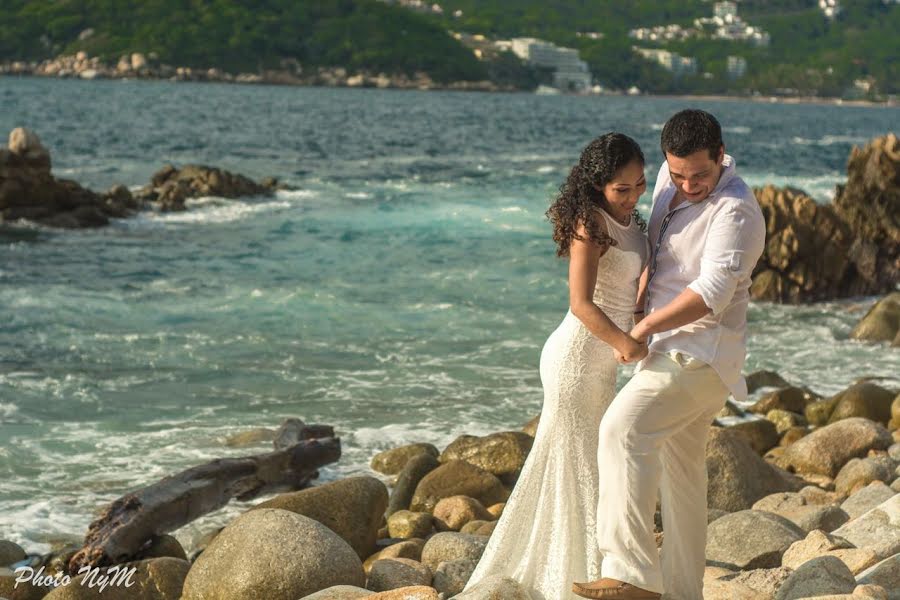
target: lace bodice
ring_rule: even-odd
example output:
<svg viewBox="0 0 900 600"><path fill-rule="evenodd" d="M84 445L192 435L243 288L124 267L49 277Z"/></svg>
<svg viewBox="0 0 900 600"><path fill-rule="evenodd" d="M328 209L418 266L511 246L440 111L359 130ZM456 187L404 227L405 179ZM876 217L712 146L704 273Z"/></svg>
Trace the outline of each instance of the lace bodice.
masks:
<svg viewBox="0 0 900 600"><path fill-rule="evenodd" d="M618 243L610 247L599 260L597 281L594 292L594 301L612 320L617 321L616 317L626 314L630 318L634 311L640 275L648 261L650 250L648 239L633 215L628 226L622 225L601 209L597 209L606 224L607 234Z"/></svg>

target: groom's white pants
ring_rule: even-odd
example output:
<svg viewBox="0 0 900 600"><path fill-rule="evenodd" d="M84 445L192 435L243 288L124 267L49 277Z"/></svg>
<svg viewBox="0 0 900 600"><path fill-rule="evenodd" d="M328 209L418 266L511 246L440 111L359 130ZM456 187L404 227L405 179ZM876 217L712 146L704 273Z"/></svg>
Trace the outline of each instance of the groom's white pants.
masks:
<svg viewBox="0 0 900 600"><path fill-rule="evenodd" d="M602 576L623 581L654 592L664 593L667 600L702 600L707 522L707 480L705 449L710 424L727 399L728 390L712 367L682 353L650 354L643 367L617 395L604 415L599 430L598 464L600 480L597 521L597 534L602 560ZM658 490L660 494L664 534L662 554L658 554L654 536L654 518Z"/></svg>

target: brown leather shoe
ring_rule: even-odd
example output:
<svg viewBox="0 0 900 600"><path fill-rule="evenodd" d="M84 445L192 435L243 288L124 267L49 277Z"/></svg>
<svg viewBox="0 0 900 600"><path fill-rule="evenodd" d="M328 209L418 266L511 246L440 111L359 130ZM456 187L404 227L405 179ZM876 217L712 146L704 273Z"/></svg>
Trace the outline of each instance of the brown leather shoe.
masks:
<svg viewBox="0 0 900 600"><path fill-rule="evenodd" d="M661 594L649 591L621 581L609 578L603 578L596 581L584 583L574 582L572 588L574 593L585 598L605 600L657 600L661 599Z"/></svg>

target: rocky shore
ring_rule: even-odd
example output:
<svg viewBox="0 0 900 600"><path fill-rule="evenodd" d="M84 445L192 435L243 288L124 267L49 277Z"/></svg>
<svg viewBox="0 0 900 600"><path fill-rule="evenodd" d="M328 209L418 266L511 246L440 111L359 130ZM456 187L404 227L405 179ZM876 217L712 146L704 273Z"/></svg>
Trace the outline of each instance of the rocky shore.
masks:
<svg viewBox="0 0 900 600"><path fill-rule="evenodd" d="M92 191L71 180L55 178L51 173L51 156L36 134L25 128L17 128L10 133L7 148L0 148L0 222L30 221L51 227L68 228L96 227L106 225L114 218L131 217L141 210L184 211L186 199L205 196L232 198L247 196L268 196L285 187L272 177L256 183L245 176L202 165L186 165L180 169L168 164L154 175L150 183L134 192L122 184L101 193Z"/></svg>
<svg viewBox="0 0 900 600"><path fill-rule="evenodd" d="M305 67L295 60L284 60L278 69L263 70L259 73L232 74L217 68L204 69L163 64L159 62L155 54L135 53L120 57L116 64L107 63L82 51L74 55L63 55L39 62L26 62L20 61L0 63L0 75L51 77L91 80L100 79L136 79L254 84L342 87L388 88L399 89L484 91L495 92L519 91L512 87L499 85L489 81L459 81L443 83L434 81L424 71L413 75L359 72L352 72L340 67Z"/></svg>
<svg viewBox="0 0 900 600"><path fill-rule="evenodd" d="M487 543L529 453L540 415L521 428L482 436L462 435L442 450L425 441L385 450L371 458L372 475L354 476L276 496L252 507L188 551L169 535L159 536L128 564L139 587L108 587L103 593L79 584L87 575L57 588L23 583L16 587L12 569L24 566L60 577L76 548L63 548L46 556L29 555L18 545L0 540L0 596L16 600L168 599L207 600L243 598L337 600L366 597L375 600L413 599L526 600L530 595L512 579L492 578L461 594ZM809 597L900 599L900 393L871 381L859 381L830 399L790 384L775 373L761 372L748 376L750 387L769 389L746 412L727 406L712 428L706 451L709 516L705 600L792 600ZM253 430L226 440L227 445L257 446L273 439L274 431ZM657 540L661 546L665 525L657 518Z"/></svg>

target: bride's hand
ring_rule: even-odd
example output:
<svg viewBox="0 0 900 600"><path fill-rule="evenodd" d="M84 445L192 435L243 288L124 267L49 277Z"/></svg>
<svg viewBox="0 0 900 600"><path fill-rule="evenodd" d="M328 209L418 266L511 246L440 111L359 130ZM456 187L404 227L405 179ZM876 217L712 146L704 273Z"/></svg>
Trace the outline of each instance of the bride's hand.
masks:
<svg viewBox="0 0 900 600"><path fill-rule="evenodd" d="M643 359L648 353L648 347L646 343L639 342L627 335L624 344L619 348L614 348L614 355L617 361L621 364L628 364Z"/></svg>

